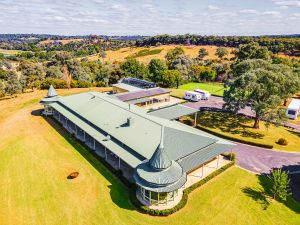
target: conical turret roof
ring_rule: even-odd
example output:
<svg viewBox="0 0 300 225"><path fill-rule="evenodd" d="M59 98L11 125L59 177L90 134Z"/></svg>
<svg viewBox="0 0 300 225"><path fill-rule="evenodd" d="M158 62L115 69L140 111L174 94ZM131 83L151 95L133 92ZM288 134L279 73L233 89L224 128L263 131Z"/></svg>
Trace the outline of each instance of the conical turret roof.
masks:
<svg viewBox="0 0 300 225"><path fill-rule="evenodd" d="M163 141L164 132L164 128L162 125L161 134L161 140L159 145L149 161L150 166L155 169L165 169L171 166L172 163L167 154L164 150Z"/></svg>
<svg viewBox="0 0 300 225"><path fill-rule="evenodd" d="M58 95L53 86L51 84L48 90L47 97L54 97Z"/></svg>

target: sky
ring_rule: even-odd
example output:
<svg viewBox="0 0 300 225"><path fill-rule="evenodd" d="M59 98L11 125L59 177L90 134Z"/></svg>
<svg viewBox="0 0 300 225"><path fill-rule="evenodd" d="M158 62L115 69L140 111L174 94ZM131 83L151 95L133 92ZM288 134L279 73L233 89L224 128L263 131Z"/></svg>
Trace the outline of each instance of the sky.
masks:
<svg viewBox="0 0 300 225"><path fill-rule="evenodd" d="M205 35L256 35L279 34L291 34L300 33L300 0L187 0L0 0L0 33L30 33L49 34L72 35L87 35L92 34L101 35L146 35L169 34L185 34L187 33Z"/></svg>

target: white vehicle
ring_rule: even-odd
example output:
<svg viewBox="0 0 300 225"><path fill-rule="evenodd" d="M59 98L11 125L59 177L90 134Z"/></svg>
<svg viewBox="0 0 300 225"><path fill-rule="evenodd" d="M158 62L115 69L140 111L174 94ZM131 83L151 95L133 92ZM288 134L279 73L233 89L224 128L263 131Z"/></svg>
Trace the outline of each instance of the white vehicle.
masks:
<svg viewBox="0 0 300 225"><path fill-rule="evenodd" d="M293 99L290 103L286 111L286 116L291 119L297 119L297 118L300 113L300 99Z"/></svg>
<svg viewBox="0 0 300 225"><path fill-rule="evenodd" d="M186 91L184 95L184 99L196 102L201 100L202 96L201 94L196 92L190 91Z"/></svg>
<svg viewBox="0 0 300 225"><path fill-rule="evenodd" d="M199 89L195 89L194 92L200 93L202 97L201 96L201 100L208 100L211 95L208 91L201 90Z"/></svg>

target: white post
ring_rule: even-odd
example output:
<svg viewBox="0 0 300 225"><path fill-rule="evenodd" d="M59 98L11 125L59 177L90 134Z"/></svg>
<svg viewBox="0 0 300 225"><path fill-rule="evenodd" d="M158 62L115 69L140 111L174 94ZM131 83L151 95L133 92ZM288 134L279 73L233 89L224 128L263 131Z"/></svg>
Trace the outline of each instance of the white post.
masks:
<svg viewBox="0 0 300 225"><path fill-rule="evenodd" d="M219 156L221 155L218 155L217 160L217 169L219 165Z"/></svg>
<svg viewBox="0 0 300 225"><path fill-rule="evenodd" d="M77 131L77 126L75 125L76 137L78 137L77 134L78 136Z"/></svg>
<svg viewBox="0 0 300 225"><path fill-rule="evenodd" d="M151 206L151 191L149 191L149 200Z"/></svg>
<svg viewBox="0 0 300 225"><path fill-rule="evenodd" d="M107 160L107 151L105 146L105 160Z"/></svg>
<svg viewBox="0 0 300 225"><path fill-rule="evenodd" d="M84 139L84 143L86 139L85 132L85 131L83 131Z"/></svg>
<svg viewBox="0 0 300 225"><path fill-rule="evenodd" d="M93 149L96 150L96 147L95 138L94 141Z"/></svg>
<svg viewBox="0 0 300 225"><path fill-rule="evenodd" d="M194 116L194 127L198 126L197 125L197 111Z"/></svg>
<svg viewBox="0 0 300 225"><path fill-rule="evenodd" d="M117 163L119 163L118 167L120 170L120 157L117 158L119 158L119 162Z"/></svg>
<svg viewBox="0 0 300 225"><path fill-rule="evenodd" d="M160 202L159 193L158 191L158 193L158 206Z"/></svg>

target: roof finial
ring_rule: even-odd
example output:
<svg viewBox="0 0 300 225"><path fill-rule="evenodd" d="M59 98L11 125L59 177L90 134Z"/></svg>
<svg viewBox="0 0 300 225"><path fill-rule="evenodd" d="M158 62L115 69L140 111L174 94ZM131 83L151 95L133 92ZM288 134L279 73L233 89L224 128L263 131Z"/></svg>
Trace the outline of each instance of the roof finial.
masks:
<svg viewBox="0 0 300 225"><path fill-rule="evenodd" d="M57 96L57 94L52 84L51 84L48 90L47 97L52 97Z"/></svg>
<svg viewBox="0 0 300 225"><path fill-rule="evenodd" d="M164 125L162 125L161 128L161 138L159 146L160 149L163 149L164 147L163 143L164 141Z"/></svg>

